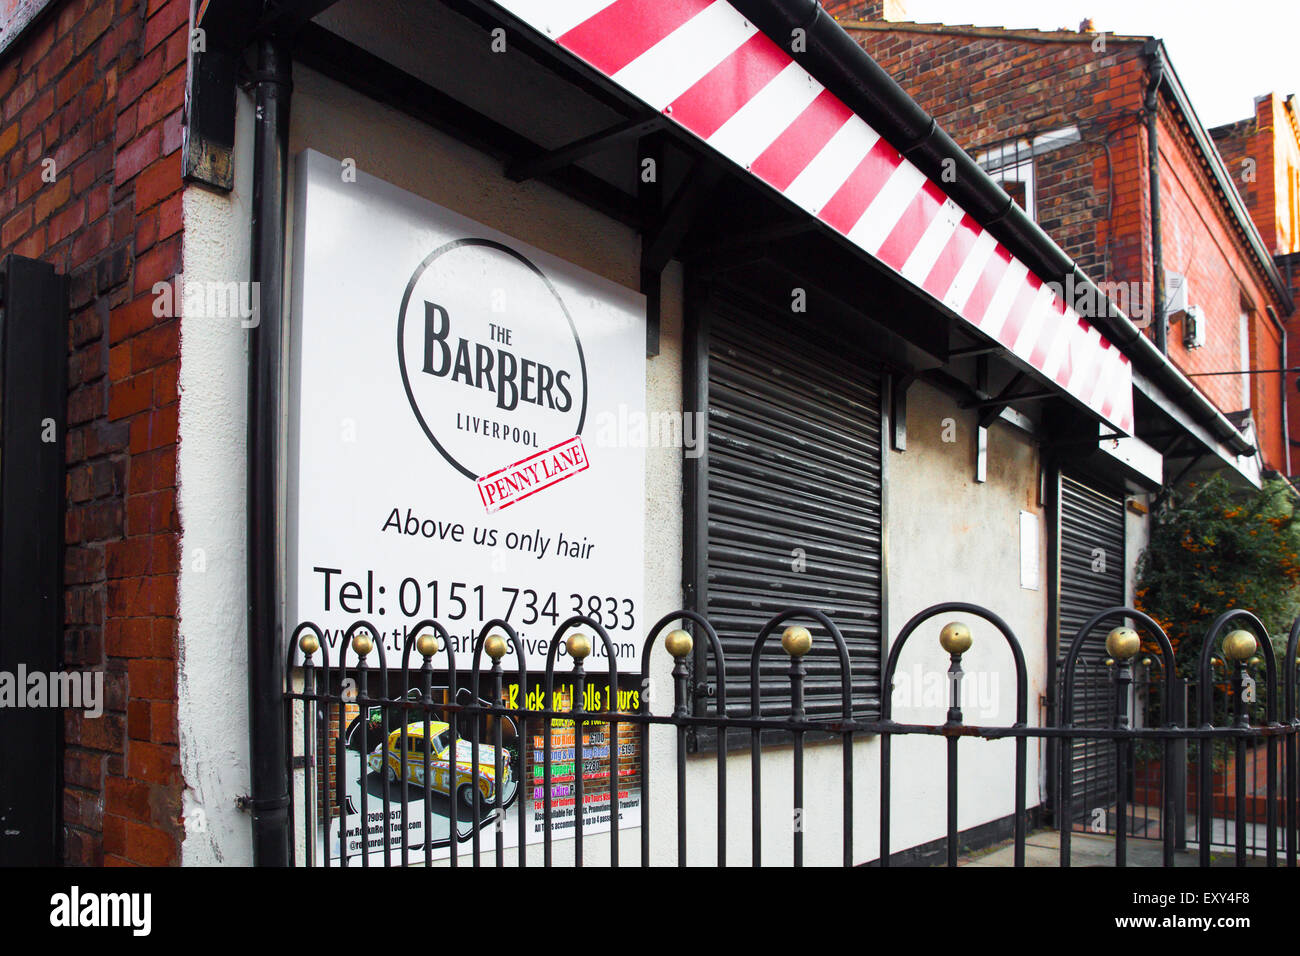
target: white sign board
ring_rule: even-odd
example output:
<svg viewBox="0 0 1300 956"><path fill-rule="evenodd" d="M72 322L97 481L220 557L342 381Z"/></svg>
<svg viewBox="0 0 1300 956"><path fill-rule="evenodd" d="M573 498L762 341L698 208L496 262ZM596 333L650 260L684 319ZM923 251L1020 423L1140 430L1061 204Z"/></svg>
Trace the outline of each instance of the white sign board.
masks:
<svg viewBox="0 0 1300 956"><path fill-rule="evenodd" d="M638 444L597 443L588 437L600 422L645 415L645 317L643 296L362 172L345 181L339 161L308 150L298 158L289 437L288 622L312 621L325 630L333 662L344 630L361 618L375 623L392 667L414 622L434 617L454 635L458 669L468 669L472 642L487 619L505 618L519 631L531 672L544 669L547 645L557 626L574 613L588 614L608 630L621 674L636 672L647 622L643 612L644 449ZM594 638L589 671L603 675L609 666L601 640ZM438 654L433 666L446 669L448 655ZM556 673L567 673L571 663L561 657Z"/></svg>
<svg viewBox="0 0 1300 956"><path fill-rule="evenodd" d="M1038 590L1040 585L1040 566L1039 521L1037 514L1020 510L1019 515L1020 588L1031 590Z"/></svg>

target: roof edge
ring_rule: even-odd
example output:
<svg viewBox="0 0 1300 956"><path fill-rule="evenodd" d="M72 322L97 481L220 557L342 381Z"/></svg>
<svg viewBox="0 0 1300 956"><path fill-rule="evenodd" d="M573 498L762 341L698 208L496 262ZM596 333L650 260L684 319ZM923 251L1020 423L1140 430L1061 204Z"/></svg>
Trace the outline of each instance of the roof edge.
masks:
<svg viewBox="0 0 1300 956"><path fill-rule="evenodd" d="M1202 123L1178 77L1163 40L1154 38L1148 44L1146 53L1161 56L1164 68L1161 74L1161 87L1169 92L1179 110L1185 117L1197 147L1205 156L1212 175L1227 200L1229 209L1237 220L1262 271L1272 286L1279 302L1289 316L1295 309L1295 304L1281 275L1235 185L1211 136Z"/></svg>
<svg viewBox="0 0 1300 956"><path fill-rule="evenodd" d="M894 21L848 19L835 21L845 30L859 30L877 32L896 30L906 32L1016 39L1037 42L1054 42L1091 44L1104 35L1106 43L1139 44L1148 42L1153 38L1146 35L1132 35L1116 34L1109 31L1081 32L1064 28L1055 31L1032 28L1013 28L967 24L928 23L912 21Z"/></svg>

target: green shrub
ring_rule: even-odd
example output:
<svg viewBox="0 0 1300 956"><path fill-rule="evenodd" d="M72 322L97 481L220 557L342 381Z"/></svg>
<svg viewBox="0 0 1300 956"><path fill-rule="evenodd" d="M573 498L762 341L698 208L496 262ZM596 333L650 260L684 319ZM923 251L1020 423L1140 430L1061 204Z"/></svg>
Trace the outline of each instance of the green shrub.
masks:
<svg viewBox="0 0 1300 956"><path fill-rule="evenodd" d="M1225 479L1217 475L1183 493L1173 493L1153 518L1150 540L1138 563L1137 606L1163 626L1174 647L1180 676L1195 678L1204 637L1215 617L1235 608L1252 611L1266 624L1280 659L1290 626L1300 608L1300 529L1288 486L1280 480L1268 480L1260 490L1244 493L1233 490Z"/></svg>

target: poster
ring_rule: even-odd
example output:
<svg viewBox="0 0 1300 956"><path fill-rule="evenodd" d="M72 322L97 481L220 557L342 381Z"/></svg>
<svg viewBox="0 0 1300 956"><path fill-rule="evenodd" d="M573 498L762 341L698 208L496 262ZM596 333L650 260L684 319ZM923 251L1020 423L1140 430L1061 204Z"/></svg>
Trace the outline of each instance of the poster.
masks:
<svg viewBox="0 0 1300 956"><path fill-rule="evenodd" d="M595 424L645 414L644 297L373 177L310 150L298 159L289 454L289 621L318 623L335 660L340 636L358 618L375 623L389 662L398 660L411 623L434 617L452 632L459 666L465 667L482 622L498 617L510 621L524 642L530 672L544 668L547 643L558 624L574 613L586 613L607 628L621 673L637 671L643 634L644 447L592 440ZM589 669L605 670L607 649L595 638ZM448 667L443 653L433 667Z"/></svg>
<svg viewBox="0 0 1300 956"><path fill-rule="evenodd" d="M344 632L359 619L372 623L390 673L399 669L412 624L431 617L447 628L462 684L467 684L474 640L487 620L504 618L518 631L531 679L541 680L552 634L571 614L587 614L607 629L610 649L593 633L587 671L604 676L612 652L621 675L638 674L646 626L643 610L644 444L593 439L601 424L645 416L645 316L643 296L320 153L305 150L297 159L287 454L287 621L320 626L331 662L338 662ZM464 781L482 782L484 764L471 768L466 751L444 769L446 784L425 808L422 781L389 779L401 796L389 821L390 843L445 845L450 838L448 799L474 799ZM336 766L333 736L327 743L331 794L341 774L350 802L323 838L339 853L360 821L360 793L382 790L386 746L359 717L333 714L331 722L347 718L344 766ZM515 740L512 811L534 813L533 741ZM554 824L572 823L572 794L556 789ZM572 666L561 643L556 669L557 686L566 683ZM447 671L452 655L444 648L432 660L435 671ZM610 814L593 805L593 833ZM382 825L382 796L366 806ZM502 663L512 676L519 666L513 652ZM420 741L443 754L447 740ZM630 789L627 813L639 807ZM554 787L573 786L557 773ZM366 666L380 666L378 650Z"/></svg>
<svg viewBox="0 0 1300 956"><path fill-rule="evenodd" d="M462 722L457 728L455 760L451 757L452 727L432 714L426 724L423 712L410 712L405 724L398 708L390 707L386 735L381 706L347 707L332 719L317 791L317 816L326 820L324 849L336 863L346 851L349 865L360 863L367 852L376 866L387 851L393 864L399 863L404 845L410 861L421 861L428 841L430 858L444 859L453 843L465 852L474 832L474 804L478 803L480 847L486 852L493 849L498 829L505 849L519 846L519 816L524 816L524 839L529 845L542 842L545 824L545 720L501 718L501 748L498 756L493 718L478 719L478 758L474 761L473 730ZM577 823L579 773L581 777L584 833L608 833L616 802L620 828L639 826L642 803L642 753L639 727L630 723L617 723L614 738L608 722L586 718L581 722L582 751L579 763L575 720L555 718L551 722L551 830L554 840L570 836ZM587 681L584 698L587 710L618 708L628 713L639 708L639 677L623 680L616 700L606 680ZM504 684L503 703L511 707L539 707L545 696L544 682L532 679L522 689L517 681ZM575 687L569 680L555 681L553 705L560 709L571 709ZM335 741L341 730L343 763L338 762ZM611 787L611 752L618 758L613 777L618 787ZM434 695L439 702L448 699L445 686ZM459 699L468 703L469 692L461 688ZM383 801L386 777L389 803ZM497 808L498 784L502 807Z"/></svg>

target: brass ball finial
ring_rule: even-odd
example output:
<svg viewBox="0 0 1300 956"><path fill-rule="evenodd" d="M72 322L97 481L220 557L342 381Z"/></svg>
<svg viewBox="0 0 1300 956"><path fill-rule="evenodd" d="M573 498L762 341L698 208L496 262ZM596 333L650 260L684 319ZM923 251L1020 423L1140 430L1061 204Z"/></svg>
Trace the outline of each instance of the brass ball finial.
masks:
<svg viewBox="0 0 1300 956"><path fill-rule="evenodd" d="M299 647L305 658L310 658L319 650L320 646L319 640L315 634L308 631L302 634L299 640Z"/></svg>
<svg viewBox="0 0 1300 956"><path fill-rule="evenodd" d="M489 657L494 661L499 661L504 657L508 650L508 646L504 637L498 633L493 633L488 636L485 641L484 648Z"/></svg>
<svg viewBox="0 0 1300 956"><path fill-rule="evenodd" d="M782 646L791 657L802 657L808 653L812 645L812 638L808 628L801 626L792 626L786 628L782 636Z"/></svg>
<svg viewBox="0 0 1300 956"><path fill-rule="evenodd" d="M592 648L591 640L585 634L579 633L575 633L568 638L566 642L566 647L569 655L580 662L590 655Z"/></svg>
<svg viewBox="0 0 1300 956"><path fill-rule="evenodd" d="M354 652L361 658L368 656L374 649L374 641L371 635L366 630L359 630L354 635L351 642L351 646Z"/></svg>
<svg viewBox="0 0 1300 956"><path fill-rule="evenodd" d="M943 649L951 655L959 655L965 653L972 645L972 636L968 626L960 622L950 622L943 627L940 633L939 640Z"/></svg>
<svg viewBox="0 0 1300 956"><path fill-rule="evenodd" d="M430 658L434 656L438 649L438 640L436 634L427 631L418 636L416 642L416 647L419 654L426 658Z"/></svg>
<svg viewBox="0 0 1300 956"><path fill-rule="evenodd" d="M675 629L665 636L664 645L672 657L676 659L681 659L689 655L693 649L693 639L689 633L681 629Z"/></svg>
<svg viewBox="0 0 1300 956"><path fill-rule="evenodd" d="M1245 662L1255 655L1258 649L1258 642L1255 636L1249 631L1240 629L1230 633L1224 638L1222 646L1224 656L1228 660L1235 663Z"/></svg>
<svg viewBox="0 0 1300 956"><path fill-rule="evenodd" d="M1122 662L1130 660L1139 653L1141 645L1140 635L1132 628L1121 626L1111 630L1107 636L1105 645L1107 653L1116 660Z"/></svg>

